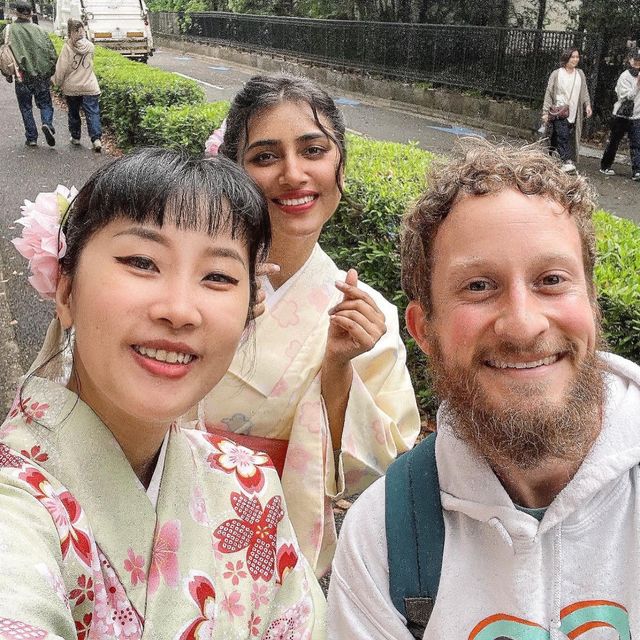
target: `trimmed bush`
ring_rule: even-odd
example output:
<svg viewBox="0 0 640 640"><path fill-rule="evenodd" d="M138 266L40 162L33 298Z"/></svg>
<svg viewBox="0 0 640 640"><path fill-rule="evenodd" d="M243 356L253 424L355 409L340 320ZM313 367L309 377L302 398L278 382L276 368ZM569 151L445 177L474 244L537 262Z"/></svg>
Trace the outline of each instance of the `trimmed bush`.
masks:
<svg viewBox="0 0 640 640"><path fill-rule="evenodd" d="M128 60L116 52L97 46L95 56L95 70L102 93L100 100L101 116L102 122L114 132L118 146L125 149L142 143L142 127L141 122L147 108L154 106L167 106L204 103L205 94L202 88L194 81L180 77L175 74ZM60 37L52 36L57 52L61 50L64 42Z"/></svg>
<svg viewBox="0 0 640 640"><path fill-rule="evenodd" d="M598 251L599 261L596 267L596 279L599 303L602 310L604 333L610 350L640 364L640 228L631 221L619 218L600 210L595 217L598 236Z"/></svg>
<svg viewBox="0 0 640 640"><path fill-rule="evenodd" d="M202 104L171 107L164 107L156 106L147 108L140 124L141 142L146 145L159 146L174 149L183 149L195 154L202 153L206 140L215 129L219 128L227 114L229 107L228 101Z"/></svg>

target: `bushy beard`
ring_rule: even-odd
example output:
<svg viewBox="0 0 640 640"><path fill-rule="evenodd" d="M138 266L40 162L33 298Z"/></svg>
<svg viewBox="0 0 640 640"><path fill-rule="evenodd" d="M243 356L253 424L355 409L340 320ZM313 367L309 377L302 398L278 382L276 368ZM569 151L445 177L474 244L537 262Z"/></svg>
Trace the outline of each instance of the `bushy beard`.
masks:
<svg viewBox="0 0 640 640"><path fill-rule="evenodd" d="M582 462L600 430L602 409L605 395L603 365L593 350L579 361L577 346L569 341L551 343L539 341L532 345L516 345L504 343L492 350L476 353L471 367L449 366L436 339L431 339L430 371L436 393L444 402L443 411L456 436L469 444L493 466L518 468L523 470L541 467L546 461L559 460ZM499 404L489 399L487 391L478 380L478 374L489 359L512 359L516 356L526 354L530 360L533 354L561 353L574 364L575 374L564 397L557 401L547 400L548 384L514 380L503 400Z"/></svg>

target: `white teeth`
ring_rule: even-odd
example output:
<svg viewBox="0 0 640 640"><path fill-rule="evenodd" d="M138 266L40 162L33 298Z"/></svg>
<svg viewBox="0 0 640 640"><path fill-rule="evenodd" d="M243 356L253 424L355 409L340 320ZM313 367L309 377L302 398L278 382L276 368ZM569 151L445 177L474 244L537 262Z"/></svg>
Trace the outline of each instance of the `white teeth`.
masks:
<svg viewBox="0 0 640 640"><path fill-rule="evenodd" d="M276 201L280 204L287 206L293 206L302 205L310 202L314 200L316 196L310 195L301 198L293 199L277 199Z"/></svg>
<svg viewBox="0 0 640 640"><path fill-rule="evenodd" d="M488 361L487 364L492 367L502 369L529 369L539 367L545 365L549 365L554 363L559 359L559 355L553 355L536 361L528 362L508 362L493 360Z"/></svg>
<svg viewBox="0 0 640 640"><path fill-rule="evenodd" d="M150 348L142 346L134 345L134 350L142 355L156 360L162 362L187 364L195 357L193 355L179 352L168 351L160 349Z"/></svg>

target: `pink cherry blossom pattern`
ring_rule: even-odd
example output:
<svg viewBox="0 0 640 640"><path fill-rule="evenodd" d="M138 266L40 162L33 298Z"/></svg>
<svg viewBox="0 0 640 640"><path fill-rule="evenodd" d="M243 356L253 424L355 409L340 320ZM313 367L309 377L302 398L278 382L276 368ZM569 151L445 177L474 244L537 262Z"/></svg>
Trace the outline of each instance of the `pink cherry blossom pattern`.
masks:
<svg viewBox="0 0 640 640"><path fill-rule="evenodd" d="M196 605L198 609L199 615L186 626L179 636L178 640L196 640L213 637L216 621L216 593L214 587L210 578L203 573L195 572L191 572L187 581L187 590L190 597Z"/></svg>
<svg viewBox="0 0 640 640"><path fill-rule="evenodd" d="M74 552L78 560L88 569L91 565L91 536L78 523L84 519L84 513L80 505L71 493L66 490L55 491L51 485L39 469L28 464L19 477L30 485L34 491L35 496L49 512L57 528L61 546L62 556L64 560L70 551Z"/></svg>
<svg viewBox="0 0 640 640"><path fill-rule="evenodd" d="M267 594L268 589L266 585L262 585L257 583L253 583L252 586L251 601L254 609L257 610L263 605L269 603L269 600L266 594Z"/></svg>
<svg viewBox="0 0 640 640"><path fill-rule="evenodd" d="M130 575L131 583L134 587L138 585L138 583L143 583L146 581L146 577L144 569L144 559L142 555L136 555L132 548L128 548L128 556L124 561L124 568Z"/></svg>
<svg viewBox="0 0 640 640"><path fill-rule="evenodd" d="M225 565L226 570L223 574L224 579L231 579L232 586L238 586L241 578L242 579L246 578L248 575L243 569L245 564L240 560L235 563L235 566L233 562L227 562Z"/></svg>
<svg viewBox="0 0 640 640"><path fill-rule="evenodd" d="M259 626L262 620L260 616L253 614L250 618L248 622L248 627L250 632L252 636L256 637L260 634Z"/></svg>
<svg viewBox="0 0 640 640"><path fill-rule="evenodd" d="M271 311L271 315L277 322L280 327L284 328L297 325L300 321L298 314L298 305L295 301L283 299Z"/></svg>
<svg viewBox="0 0 640 640"><path fill-rule="evenodd" d="M234 617L239 617L243 615L246 607L240 603L241 597L240 591L235 590L228 594L225 595L221 603L221 610L227 614L229 618L233 620Z"/></svg>
<svg viewBox="0 0 640 640"><path fill-rule="evenodd" d="M213 452L207 457L207 461L211 468L229 474L234 474L242 489L250 495L257 494L264 488L265 480L262 468L274 468L268 454L254 451L216 434L207 434L206 438L213 448Z"/></svg>
<svg viewBox="0 0 640 640"><path fill-rule="evenodd" d="M178 586L180 577L178 559L178 552L181 542L181 524L179 520L171 520L164 523L157 531L153 549L148 579L148 588L151 596L157 591L161 578L169 588Z"/></svg>
<svg viewBox="0 0 640 640"><path fill-rule="evenodd" d="M284 516L281 496L273 496L264 508L256 497L251 498L235 492L231 496L231 503L234 510L239 517L234 519L228 519L215 529L213 535L221 541L217 548L223 553L233 553L246 549L246 565L253 580L263 579L268 582L274 574L276 541L278 524Z"/></svg>
<svg viewBox="0 0 640 640"><path fill-rule="evenodd" d="M73 601L76 607L81 605L86 600L91 602L94 600L93 579L82 573L77 579L77 587L69 592L69 600Z"/></svg>
<svg viewBox="0 0 640 640"><path fill-rule="evenodd" d="M36 445L32 447L29 451L25 450L21 450L21 454L27 458L37 463L43 463L47 461L49 457L47 453L41 451L41 447Z"/></svg>

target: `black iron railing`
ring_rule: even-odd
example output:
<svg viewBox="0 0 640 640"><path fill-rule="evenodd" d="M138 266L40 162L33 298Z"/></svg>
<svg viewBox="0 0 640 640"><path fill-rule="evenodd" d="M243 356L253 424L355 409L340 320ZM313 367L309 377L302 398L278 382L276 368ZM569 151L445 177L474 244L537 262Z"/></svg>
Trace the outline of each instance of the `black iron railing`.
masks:
<svg viewBox="0 0 640 640"><path fill-rule="evenodd" d="M154 31L159 34L178 35L274 54L279 54L340 69L373 73L403 81L433 83L470 89L511 97L539 101L543 96L549 74L557 66L560 53L568 47L578 47L583 54L582 65L591 86L596 87L601 40L598 34L470 26L327 20L249 15L220 12L191 13L187 18L175 13L158 13L152 15Z"/></svg>

